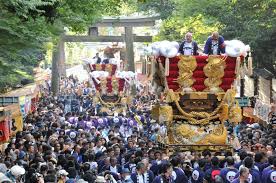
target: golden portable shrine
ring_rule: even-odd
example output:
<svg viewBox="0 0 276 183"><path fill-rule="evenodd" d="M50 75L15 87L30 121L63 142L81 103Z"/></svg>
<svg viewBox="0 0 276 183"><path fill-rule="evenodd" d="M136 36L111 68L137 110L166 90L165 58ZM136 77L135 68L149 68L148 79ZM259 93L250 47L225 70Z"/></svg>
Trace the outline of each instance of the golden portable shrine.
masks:
<svg viewBox="0 0 276 183"><path fill-rule="evenodd" d="M123 113L121 114L126 114L128 106L131 102L132 98L130 94L130 88L133 83L134 73L130 72L122 71L123 72L118 71L119 64L113 62L108 64L104 64L88 63L87 67L91 77L90 78L91 86L95 89L96 93L93 97L93 103L95 108L101 113L105 113L109 116L112 116L117 113L118 114Z"/></svg>
<svg viewBox="0 0 276 183"><path fill-rule="evenodd" d="M152 108L152 117L157 121L166 123L167 127L167 134L159 139L160 144L171 149L173 151L177 149L188 150L202 150L207 149L216 151L219 150L232 149L227 139L228 135L224 122L227 120L232 123L236 124L241 121L241 110L235 97L236 93L233 84L237 76L237 71L241 65L240 58L225 56L185 56L181 55L170 58L166 58L162 56L156 57L155 64L155 81L158 87L162 88L163 101Z"/></svg>

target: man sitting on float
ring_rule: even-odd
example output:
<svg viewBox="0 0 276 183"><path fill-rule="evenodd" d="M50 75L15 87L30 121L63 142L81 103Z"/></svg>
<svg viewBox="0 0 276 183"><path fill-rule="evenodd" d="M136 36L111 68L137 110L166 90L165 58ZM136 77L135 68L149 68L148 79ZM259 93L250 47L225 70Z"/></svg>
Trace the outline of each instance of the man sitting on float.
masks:
<svg viewBox="0 0 276 183"><path fill-rule="evenodd" d="M224 38L221 36L220 36L218 32L213 32L211 36L209 36L206 42L204 47L204 51L203 53L207 55L218 55L225 54L225 49Z"/></svg>
<svg viewBox="0 0 276 183"><path fill-rule="evenodd" d="M182 55L198 55L198 46L196 42L192 40L192 33L188 32L185 36L185 37L184 41L180 44L179 51Z"/></svg>

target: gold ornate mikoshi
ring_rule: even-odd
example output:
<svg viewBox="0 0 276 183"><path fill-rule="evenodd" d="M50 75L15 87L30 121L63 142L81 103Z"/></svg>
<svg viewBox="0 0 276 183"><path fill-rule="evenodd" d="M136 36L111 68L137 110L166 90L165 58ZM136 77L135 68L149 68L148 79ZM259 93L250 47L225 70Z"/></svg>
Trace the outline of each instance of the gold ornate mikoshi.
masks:
<svg viewBox="0 0 276 183"><path fill-rule="evenodd" d="M179 94L174 92L172 89L167 89L169 90L166 90L165 94L166 98L166 102L169 103L176 102L174 101L179 101L180 97L179 99Z"/></svg>
<svg viewBox="0 0 276 183"><path fill-rule="evenodd" d="M174 103L175 109L179 112L172 114L174 121L167 121L168 129L167 140L169 145L206 145L210 146L219 145L223 146L227 147L227 131L223 123L229 118L231 122L235 123L241 121L240 108L236 102L235 97L235 90L229 89L225 94L224 92L212 94L216 96L218 103L217 107L213 110L209 112L203 111L186 111L183 109L181 104L184 93L182 92L175 92L172 90L166 90L166 103ZM163 106L157 105L152 110L152 114L153 118L160 121L161 114L165 113L169 114L168 110L161 111L160 108ZM191 93L189 94L184 94L190 96L191 100L198 100L202 99L206 100L208 92L204 92L200 93L196 92L196 94Z"/></svg>
<svg viewBox="0 0 276 183"><path fill-rule="evenodd" d="M226 65L225 61L227 57L222 57L214 55L213 56L209 56L208 60L207 58L208 63L204 66L203 70L205 74L208 78L205 79L204 83L207 88L206 87L205 91L210 91L215 93L223 91L223 90L219 87L222 82L222 78L224 75L224 70Z"/></svg>
<svg viewBox="0 0 276 183"><path fill-rule="evenodd" d="M100 78L100 82L101 92L104 94L108 93L107 92L107 78Z"/></svg>
<svg viewBox="0 0 276 183"><path fill-rule="evenodd" d="M119 90L119 84L118 79L114 76L112 76L112 82L111 80L112 88L112 93L116 95L118 94Z"/></svg>
<svg viewBox="0 0 276 183"><path fill-rule="evenodd" d="M242 119L242 111L237 101L231 106L231 107L229 111L229 121L236 124L240 122Z"/></svg>
<svg viewBox="0 0 276 183"><path fill-rule="evenodd" d="M206 145L219 144L221 145L226 144L227 138L227 131L223 124L212 124L206 125L209 127L207 128L202 126L198 126L186 124L175 124L170 128L172 128L171 132L173 137L173 143L184 144Z"/></svg>
<svg viewBox="0 0 276 183"><path fill-rule="evenodd" d="M102 69L102 65L100 64L95 64L95 67L96 71L101 71Z"/></svg>
<svg viewBox="0 0 276 183"><path fill-rule="evenodd" d="M131 104L133 99L133 98L130 94L127 98L127 104Z"/></svg>
<svg viewBox="0 0 276 183"><path fill-rule="evenodd" d="M227 120L228 118L229 109L228 104L223 104L221 108L220 114L219 118L221 122L223 122Z"/></svg>
<svg viewBox="0 0 276 183"><path fill-rule="evenodd" d="M226 144L227 140L227 130L224 126L223 124L219 124L221 125L216 125L218 126L213 129L213 132L206 136L203 140L198 142L197 144Z"/></svg>
<svg viewBox="0 0 276 183"><path fill-rule="evenodd" d="M171 106L167 105L157 105L152 108L151 113L153 119L158 121L161 122L172 122L173 118L173 110Z"/></svg>
<svg viewBox="0 0 276 183"><path fill-rule="evenodd" d="M122 113L123 113L124 109L124 107L120 107L122 108L118 108L114 111L119 114Z"/></svg>
<svg viewBox="0 0 276 183"><path fill-rule="evenodd" d="M125 105L123 106L128 105L132 103L132 97L130 96L121 96L121 100L120 101L121 105Z"/></svg>
<svg viewBox="0 0 276 183"><path fill-rule="evenodd" d="M180 102L180 96L184 94L181 92L174 92L173 90L169 89L170 90L166 90L166 102L169 103L174 103L176 107L180 114L181 115L173 115L174 119L179 119L186 120L189 124L194 125L205 125L209 123L211 121L217 119L226 120L228 115L228 104L226 103L230 103L230 105L232 105L234 96L233 94L235 93L232 89L228 90L224 95L223 93L223 99L221 93L219 93L217 97L221 98L220 99L220 103L212 112L208 113L203 111L201 112L192 111L190 112L185 112L182 108L179 102ZM200 96L202 95L197 95Z"/></svg>
<svg viewBox="0 0 276 183"><path fill-rule="evenodd" d="M114 115L115 111L117 113L122 113L124 111L125 107L116 106L113 108L103 106L103 107L100 108L101 113L102 112L105 112L106 113L110 116Z"/></svg>
<svg viewBox="0 0 276 183"><path fill-rule="evenodd" d="M182 89L187 89L187 88L191 89L191 87L195 81L192 76L193 76L193 71L196 69L197 65L196 58L193 56L187 56L181 55L179 56L180 60L178 63L179 73L179 75L176 81Z"/></svg>
<svg viewBox="0 0 276 183"><path fill-rule="evenodd" d="M106 64L105 67L105 72L106 70L109 74L110 76L112 73L112 64Z"/></svg>
<svg viewBox="0 0 276 183"><path fill-rule="evenodd" d="M121 100L121 104L123 105L127 105L127 98L126 97L122 97Z"/></svg>
<svg viewBox="0 0 276 183"><path fill-rule="evenodd" d="M99 102L100 101L98 96L96 94L93 98L93 103L95 103L95 104Z"/></svg>

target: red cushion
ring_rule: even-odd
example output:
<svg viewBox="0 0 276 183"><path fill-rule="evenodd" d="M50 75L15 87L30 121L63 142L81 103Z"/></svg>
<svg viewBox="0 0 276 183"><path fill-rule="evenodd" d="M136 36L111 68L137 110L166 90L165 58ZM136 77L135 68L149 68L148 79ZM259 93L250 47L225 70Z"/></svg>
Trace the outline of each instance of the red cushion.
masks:
<svg viewBox="0 0 276 183"><path fill-rule="evenodd" d="M198 63L197 66L196 70L203 70L203 69L206 64L207 63Z"/></svg>
<svg viewBox="0 0 276 183"><path fill-rule="evenodd" d="M170 70L174 71L178 71L179 70L178 67L177 63L173 63L172 65L170 62Z"/></svg>
<svg viewBox="0 0 276 183"><path fill-rule="evenodd" d="M193 77L196 78L206 78L206 77L203 71L199 70L197 70L193 72Z"/></svg>
<svg viewBox="0 0 276 183"><path fill-rule="evenodd" d="M193 73L193 79L195 79L194 85L192 87L197 91L201 91L205 89L204 81L206 78L205 73L204 75L203 69L204 67L207 63L206 58L207 60L208 56L196 56L197 66L197 67ZM224 76L222 79L223 81L221 85L221 86L225 91L230 88L235 78L235 76L236 58L231 57L227 57L226 62L226 66ZM169 88L175 90L179 89L178 83L175 82L179 75L178 65L179 57L173 57L175 58L170 58L170 65L169 76L167 76L167 80ZM165 66L165 62L166 58L164 57L160 57L156 59L160 58L164 66Z"/></svg>
<svg viewBox="0 0 276 183"><path fill-rule="evenodd" d="M193 88L197 91L202 91L206 88L205 85L193 85Z"/></svg>
<svg viewBox="0 0 276 183"><path fill-rule="evenodd" d="M177 78L179 75L179 71L174 71L170 70L169 75L168 77L171 78Z"/></svg>
<svg viewBox="0 0 276 183"><path fill-rule="evenodd" d="M175 91L179 89L179 86L175 85L169 85L169 89L171 89Z"/></svg>
<svg viewBox="0 0 276 183"><path fill-rule="evenodd" d="M227 64L225 70L230 71L235 71L235 69L236 65L234 64L229 64L228 66Z"/></svg>
<svg viewBox="0 0 276 183"><path fill-rule="evenodd" d="M232 82L233 84L234 78L223 78L223 82L222 83L223 85L227 85L231 86Z"/></svg>
<svg viewBox="0 0 276 183"><path fill-rule="evenodd" d="M221 85L220 87L225 91L231 88L231 86L229 85Z"/></svg>
<svg viewBox="0 0 276 183"><path fill-rule="evenodd" d="M224 73L224 77L227 78L235 78L236 75L234 70L228 71L229 70L225 70Z"/></svg>
<svg viewBox="0 0 276 183"><path fill-rule="evenodd" d="M204 82L205 78L195 78L196 81L195 81L194 85L204 85Z"/></svg>

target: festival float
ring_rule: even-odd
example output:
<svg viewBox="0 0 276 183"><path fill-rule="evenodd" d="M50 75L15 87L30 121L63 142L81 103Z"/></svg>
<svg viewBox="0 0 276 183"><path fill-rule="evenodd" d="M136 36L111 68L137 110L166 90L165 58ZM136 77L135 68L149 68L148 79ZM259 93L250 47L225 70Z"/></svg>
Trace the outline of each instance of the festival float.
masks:
<svg viewBox="0 0 276 183"><path fill-rule="evenodd" d="M90 77L90 83L92 87L96 91L96 95L93 98L93 102L96 114L98 113L105 114L108 116L113 116L118 114L122 114L126 115L128 106L132 101L131 92L131 88L134 84L134 81L136 77L135 73L131 71L120 71L120 61L116 59L112 58L108 60L108 64L97 64L95 60L91 59L90 61L87 61L87 66Z"/></svg>
<svg viewBox="0 0 276 183"><path fill-rule="evenodd" d="M226 49L226 55L194 56L186 56L178 54L179 43L165 41L153 44L150 51L155 57L152 69L154 70L154 87L156 92L160 94L161 98L160 102L153 107L151 113L153 118L159 122L167 124L167 134L159 137L159 141L162 146L174 150L202 150L207 149L216 151L219 150L232 149L227 139L228 133L224 123L227 121L235 125L241 121L242 117L241 110L236 99L236 85L238 84L242 68L247 68L247 72L251 72L252 64L251 54L247 55L249 51L249 46L245 46L241 41L235 40L230 41L225 41Z"/></svg>

